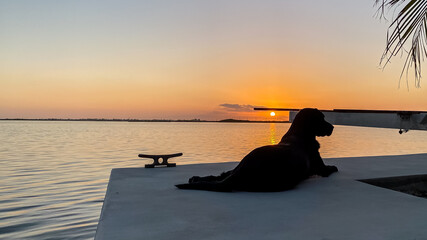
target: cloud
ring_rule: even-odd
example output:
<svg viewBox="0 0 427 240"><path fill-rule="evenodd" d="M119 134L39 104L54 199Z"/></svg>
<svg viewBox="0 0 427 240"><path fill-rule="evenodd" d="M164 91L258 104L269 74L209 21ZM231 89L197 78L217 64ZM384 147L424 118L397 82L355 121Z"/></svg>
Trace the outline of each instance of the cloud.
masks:
<svg viewBox="0 0 427 240"><path fill-rule="evenodd" d="M238 112L252 112L255 107L263 107L261 106L247 105L237 104L233 104L225 103L218 105L223 109L227 111Z"/></svg>

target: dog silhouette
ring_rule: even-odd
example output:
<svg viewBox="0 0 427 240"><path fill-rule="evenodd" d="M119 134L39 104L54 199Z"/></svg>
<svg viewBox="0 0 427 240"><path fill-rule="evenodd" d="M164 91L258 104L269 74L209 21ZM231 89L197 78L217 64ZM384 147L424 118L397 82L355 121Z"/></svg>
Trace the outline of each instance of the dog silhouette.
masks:
<svg viewBox="0 0 427 240"><path fill-rule="evenodd" d="M294 188L297 184L313 175L319 175L323 177L327 177L334 172L338 171L337 167L325 165L319 153L320 146L316 139L316 136L331 136L334 127L324 119L323 113L316 109L310 108L306 108L298 112L290 128L277 145L270 145L256 148L243 158L240 162L233 170L225 172L218 176L209 176L203 177L195 176L189 179L188 184L179 184L175 186L181 189L189 189L215 191L227 192L234 191L248 191L263 192L282 191Z"/></svg>

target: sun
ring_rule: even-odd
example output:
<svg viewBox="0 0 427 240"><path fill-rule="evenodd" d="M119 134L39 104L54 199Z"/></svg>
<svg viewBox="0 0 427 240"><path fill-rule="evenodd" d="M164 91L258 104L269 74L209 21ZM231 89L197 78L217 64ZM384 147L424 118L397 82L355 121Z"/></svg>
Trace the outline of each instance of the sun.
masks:
<svg viewBox="0 0 427 240"><path fill-rule="evenodd" d="M270 115L270 116L274 117L276 115L275 112L271 112Z"/></svg>

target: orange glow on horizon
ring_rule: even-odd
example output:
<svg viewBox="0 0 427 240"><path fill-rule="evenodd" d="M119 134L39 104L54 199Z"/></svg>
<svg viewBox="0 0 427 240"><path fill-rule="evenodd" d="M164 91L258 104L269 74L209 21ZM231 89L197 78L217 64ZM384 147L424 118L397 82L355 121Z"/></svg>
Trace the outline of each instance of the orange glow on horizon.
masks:
<svg viewBox="0 0 427 240"><path fill-rule="evenodd" d="M98 118L185 119L220 120L230 118L245 120L288 121L288 112L278 112L272 117L269 111L252 111L249 106L258 106L282 108L301 108L310 107L325 109L427 110L427 88L414 89L410 76L408 90L402 77L400 90L398 84L403 60L396 59L382 71L377 68L382 53L386 29L378 20L371 17L372 5L352 0L351 5L325 1L302 2L294 1L261 1L243 5L234 1L190 1L194 4L179 4L169 0L175 11L167 11L161 3L148 4L144 1L135 1L129 4L113 2L103 5L105 11L109 9L116 14L100 14L99 5L77 2L76 8L86 9L79 18L67 19L74 14L65 1L55 4L55 14L51 14L52 6L47 2L27 3L41 11L34 14L31 7L22 8L17 0L6 4L0 4L3 11L0 26L3 36L0 51L0 118ZM43 26L43 31L36 31L34 26ZM346 21L338 21L342 16L346 16ZM335 26L325 30L322 26ZM225 103L231 108L222 108ZM215 12L210 10L215 5Z"/></svg>

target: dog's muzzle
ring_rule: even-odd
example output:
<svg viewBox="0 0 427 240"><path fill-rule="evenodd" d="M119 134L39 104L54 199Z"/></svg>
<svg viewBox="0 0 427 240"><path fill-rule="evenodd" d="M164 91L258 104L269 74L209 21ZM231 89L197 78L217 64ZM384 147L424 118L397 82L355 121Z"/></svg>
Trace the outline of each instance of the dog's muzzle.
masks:
<svg viewBox="0 0 427 240"><path fill-rule="evenodd" d="M327 134L325 135L330 136L332 134L334 127L333 125L328 123L330 126Z"/></svg>
<svg viewBox="0 0 427 240"><path fill-rule="evenodd" d="M333 125L325 121L322 125L318 132L317 136L330 136L332 133L334 128Z"/></svg>

